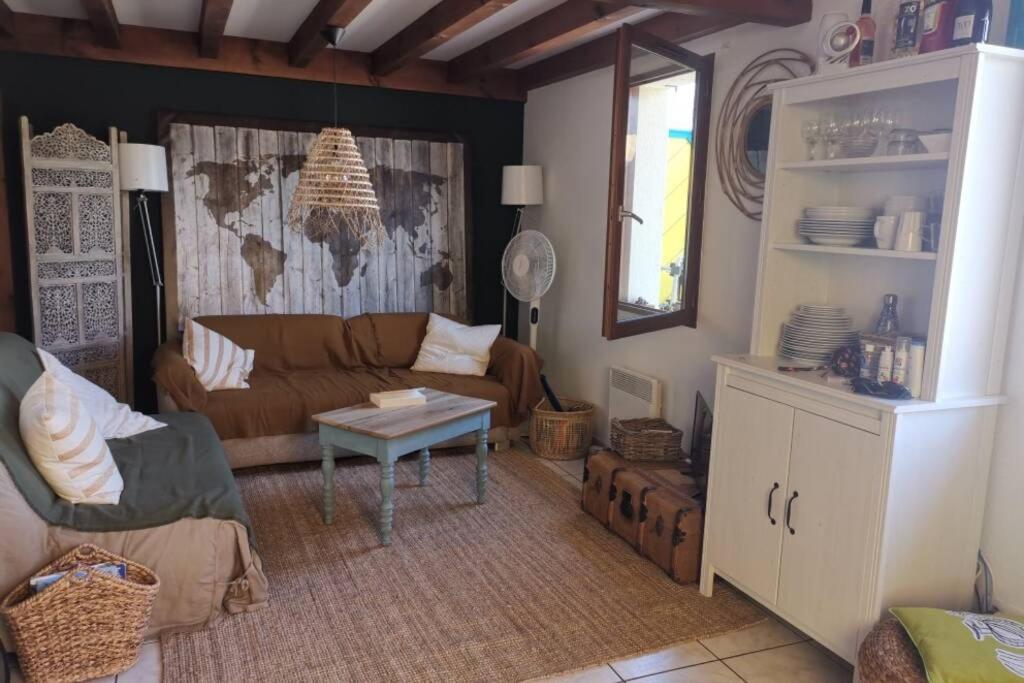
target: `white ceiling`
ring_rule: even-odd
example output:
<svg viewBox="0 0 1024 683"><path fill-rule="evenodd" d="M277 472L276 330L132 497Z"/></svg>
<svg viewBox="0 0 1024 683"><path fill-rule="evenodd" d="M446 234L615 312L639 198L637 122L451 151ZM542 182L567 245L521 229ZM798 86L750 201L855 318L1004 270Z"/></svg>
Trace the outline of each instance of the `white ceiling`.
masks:
<svg viewBox="0 0 1024 683"><path fill-rule="evenodd" d="M235 0L225 30L225 35L283 42L288 41L318 0ZM349 27L339 47L364 53L374 50L441 0L373 0ZM427 54L426 58L447 61L562 3L565 0L519 0ZM197 31L202 0L112 0L120 23L193 32ZM69 18L87 18L80 0L5 0L13 11ZM633 23L657 12L650 11L630 17ZM595 37L597 32L561 49L566 49ZM610 26L601 33L614 30L615 26ZM550 56L546 54L531 61Z"/></svg>

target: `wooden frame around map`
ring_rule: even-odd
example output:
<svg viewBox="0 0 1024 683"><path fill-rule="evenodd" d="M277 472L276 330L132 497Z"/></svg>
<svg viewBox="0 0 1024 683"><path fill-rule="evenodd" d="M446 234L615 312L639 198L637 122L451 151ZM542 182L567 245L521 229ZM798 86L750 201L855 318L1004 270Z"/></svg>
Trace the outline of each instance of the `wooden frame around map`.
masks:
<svg viewBox="0 0 1024 683"><path fill-rule="evenodd" d="M444 225L416 225L428 233L442 229L461 236L442 251L445 267L443 277L436 277L437 260L431 264L430 285L424 280L429 277L419 270L422 264L415 255L423 252L424 245L415 246L410 238L406 253L393 243L385 259L402 259L395 272L412 263L415 275L410 286L409 278L395 279L393 287L378 288L376 308L372 301L354 302L368 305L351 308L359 312L429 310L447 313L470 322L472 307L472 239L470 151L462 137L453 134L353 126L348 126L362 146L372 138L385 149L416 149L421 153L439 153L441 145L449 145L459 156L449 158L449 166L458 165L458 174L446 177L445 182L451 181L446 201L452 203L452 221L445 212ZM168 165L172 188L162 198L163 255L166 305L166 326L168 339L176 338L183 313L179 292L178 228L176 215L182 208L175 203L172 133L175 124L216 128L253 129L258 132L299 133L306 139L319 131L326 123L261 118L170 112L161 112L158 117L160 143L169 150ZM348 317L346 292L342 291L341 302L324 294L322 310L315 307L310 312L337 313ZM391 217L401 215L401 207L396 206L390 194L378 189L382 206L382 217L398 236L397 228L388 223ZM241 310L246 313L277 312L272 305L261 300L251 305L243 304L243 308L266 308L266 310ZM366 263L359 268L360 286L366 295ZM280 278L290 277L283 273L287 256L279 258ZM421 206L416 208L430 221L434 221L434 211L427 215ZM364 250L355 255L357 261L372 256ZM461 206L461 222L455 215ZM267 279L266 271L261 271L263 280ZM397 298L393 290L402 290ZM260 291L266 296L265 285ZM185 309L184 315L194 314ZM424 289L432 289L432 296ZM428 250L437 245L426 245Z"/></svg>

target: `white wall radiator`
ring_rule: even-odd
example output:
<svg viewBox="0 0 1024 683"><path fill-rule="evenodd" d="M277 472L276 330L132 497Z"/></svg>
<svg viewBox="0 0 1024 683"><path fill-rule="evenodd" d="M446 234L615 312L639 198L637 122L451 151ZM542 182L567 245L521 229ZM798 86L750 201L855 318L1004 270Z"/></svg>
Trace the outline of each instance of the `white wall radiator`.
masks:
<svg viewBox="0 0 1024 683"><path fill-rule="evenodd" d="M608 428L610 433L611 418L662 417L662 384L660 380L620 367L610 367L609 372Z"/></svg>

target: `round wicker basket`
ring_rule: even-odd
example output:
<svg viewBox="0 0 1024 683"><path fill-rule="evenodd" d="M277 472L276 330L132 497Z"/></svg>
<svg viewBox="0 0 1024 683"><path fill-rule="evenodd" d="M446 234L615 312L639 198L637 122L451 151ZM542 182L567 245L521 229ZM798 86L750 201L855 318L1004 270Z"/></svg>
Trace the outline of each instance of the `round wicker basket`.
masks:
<svg viewBox="0 0 1024 683"><path fill-rule="evenodd" d="M862 683L927 683L927 678L920 655L906 631L896 618L888 618L878 623L869 633L861 645L858 660L859 677Z"/></svg>
<svg viewBox="0 0 1024 683"><path fill-rule="evenodd" d="M533 409L530 424L530 445L534 453L540 457L555 460L568 460L580 458L587 454L592 441L592 427L594 408L592 404L578 400L559 397L564 411L560 412L554 410L546 398Z"/></svg>

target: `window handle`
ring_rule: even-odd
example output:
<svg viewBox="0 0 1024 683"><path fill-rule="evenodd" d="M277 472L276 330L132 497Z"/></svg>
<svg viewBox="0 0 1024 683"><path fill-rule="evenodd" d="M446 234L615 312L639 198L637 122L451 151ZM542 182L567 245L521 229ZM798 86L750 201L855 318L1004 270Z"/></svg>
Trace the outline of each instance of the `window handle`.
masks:
<svg viewBox="0 0 1024 683"><path fill-rule="evenodd" d="M645 223L642 218L633 212L629 210L627 210L620 206L619 209L619 220L621 221L628 218L642 225Z"/></svg>

